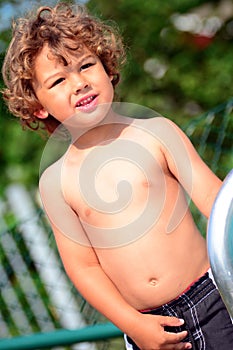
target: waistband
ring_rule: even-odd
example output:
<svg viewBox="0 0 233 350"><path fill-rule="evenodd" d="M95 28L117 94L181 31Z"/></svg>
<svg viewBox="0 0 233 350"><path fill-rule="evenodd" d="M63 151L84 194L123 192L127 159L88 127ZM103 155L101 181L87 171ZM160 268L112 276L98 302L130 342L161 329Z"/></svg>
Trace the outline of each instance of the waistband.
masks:
<svg viewBox="0 0 233 350"><path fill-rule="evenodd" d="M170 307L174 307L184 305L188 308L188 304L184 301L187 299L191 299L192 300L192 304L194 305L200 302L205 296L209 295L212 291L216 289L216 285L211 271L210 268L206 273L197 280L195 281L188 287L177 298L172 300L166 304L159 307L150 309L140 310L140 312L145 313L154 312L159 313L163 310L165 306Z"/></svg>

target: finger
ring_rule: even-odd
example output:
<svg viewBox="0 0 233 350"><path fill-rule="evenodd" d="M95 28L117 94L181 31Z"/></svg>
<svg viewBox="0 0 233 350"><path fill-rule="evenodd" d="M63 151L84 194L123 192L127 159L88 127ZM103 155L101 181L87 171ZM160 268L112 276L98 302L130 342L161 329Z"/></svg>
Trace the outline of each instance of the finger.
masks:
<svg viewBox="0 0 233 350"><path fill-rule="evenodd" d="M165 316L161 316L160 318L160 322L161 326L165 327L166 326L180 326L184 324L184 320L182 319L177 318L175 317Z"/></svg>
<svg viewBox="0 0 233 350"><path fill-rule="evenodd" d="M187 338L188 333L187 331L177 332L179 333L166 332L165 330L165 338L166 343L171 344L175 344L180 343L186 336Z"/></svg>
<svg viewBox="0 0 233 350"><path fill-rule="evenodd" d="M192 349L192 344L190 343L181 343L177 344L167 344L159 348L162 350L179 350Z"/></svg>
<svg viewBox="0 0 233 350"><path fill-rule="evenodd" d="M180 343L175 345L170 345L172 346L171 349L176 350L192 349L192 344L190 343Z"/></svg>

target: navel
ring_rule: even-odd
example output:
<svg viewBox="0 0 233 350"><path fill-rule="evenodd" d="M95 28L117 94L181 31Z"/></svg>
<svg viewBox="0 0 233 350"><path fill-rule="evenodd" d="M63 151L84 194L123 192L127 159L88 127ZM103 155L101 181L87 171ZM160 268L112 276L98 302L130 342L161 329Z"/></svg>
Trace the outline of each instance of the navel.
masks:
<svg viewBox="0 0 233 350"><path fill-rule="evenodd" d="M157 284L157 279L156 278L153 278L149 279L149 285L154 286L158 285Z"/></svg>

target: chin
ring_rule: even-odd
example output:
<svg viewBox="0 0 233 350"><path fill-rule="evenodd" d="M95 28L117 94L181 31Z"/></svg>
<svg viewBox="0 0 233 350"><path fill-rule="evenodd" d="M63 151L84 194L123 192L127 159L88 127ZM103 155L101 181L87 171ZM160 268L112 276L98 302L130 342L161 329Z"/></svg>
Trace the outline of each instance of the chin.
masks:
<svg viewBox="0 0 233 350"><path fill-rule="evenodd" d="M97 126L103 122L107 116L109 112L111 106L110 102L105 104L99 105L95 108L91 110L87 110L83 111L84 110L78 110L76 114L71 117L66 121L66 125L69 126L77 127L83 129L89 128L93 128Z"/></svg>

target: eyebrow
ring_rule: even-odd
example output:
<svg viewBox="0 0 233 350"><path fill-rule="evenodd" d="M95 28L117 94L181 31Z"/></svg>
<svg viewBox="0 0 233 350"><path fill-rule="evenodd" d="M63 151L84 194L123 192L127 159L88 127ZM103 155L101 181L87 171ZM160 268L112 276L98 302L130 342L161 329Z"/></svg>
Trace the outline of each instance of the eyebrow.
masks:
<svg viewBox="0 0 233 350"><path fill-rule="evenodd" d="M78 65L82 65L84 61L85 61L90 58L94 58L96 57L92 54L88 54L85 56L86 55L82 56L80 59L78 59L77 63ZM49 76L43 81L43 85L47 84L48 81L52 79L61 74L61 71L60 70L55 73Z"/></svg>

